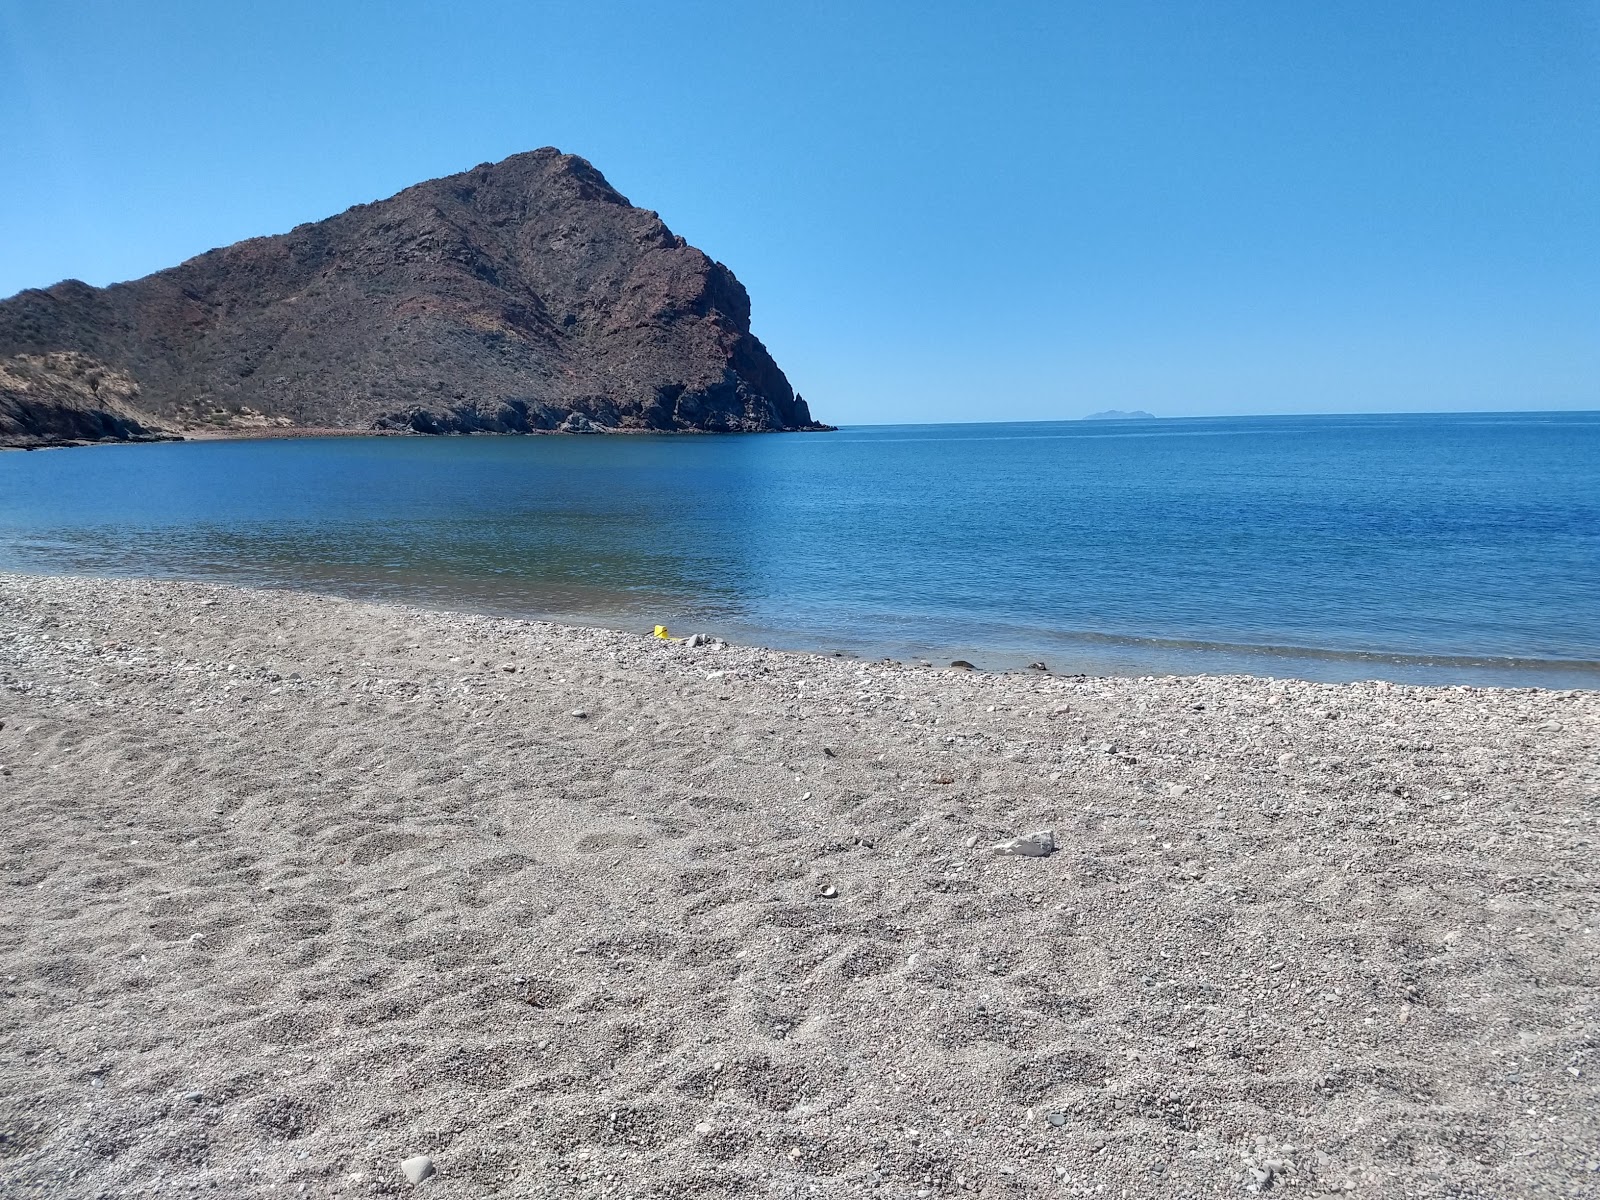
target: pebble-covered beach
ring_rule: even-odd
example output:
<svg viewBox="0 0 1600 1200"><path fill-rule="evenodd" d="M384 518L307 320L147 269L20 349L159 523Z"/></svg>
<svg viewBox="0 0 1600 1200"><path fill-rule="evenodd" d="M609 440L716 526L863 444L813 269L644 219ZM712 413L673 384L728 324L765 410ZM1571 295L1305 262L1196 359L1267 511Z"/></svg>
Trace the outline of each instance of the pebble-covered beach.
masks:
<svg viewBox="0 0 1600 1200"><path fill-rule="evenodd" d="M1079 678L860 661L199 584L0 576L0 1194L7 1197L242 1196L817 1197L1592 1196L1600 1192L1600 846L1600 693L1199 678ZM997 854L997 842L1047 832L1052 854Z"/></svg>

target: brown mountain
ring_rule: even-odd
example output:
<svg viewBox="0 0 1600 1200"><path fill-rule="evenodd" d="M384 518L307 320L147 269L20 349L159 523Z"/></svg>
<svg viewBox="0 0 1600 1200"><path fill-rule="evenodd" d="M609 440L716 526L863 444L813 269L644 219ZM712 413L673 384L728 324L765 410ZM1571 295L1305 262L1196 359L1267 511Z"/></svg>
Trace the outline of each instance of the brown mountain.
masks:
<svg viewBox="0 0 1600 1200"><path fill-rule="evenodd" d="M7 391L9 408L0 409L0 441L16 440L7 427L49 427L58 441L205 428L407 429L419 432L649 430L748 431L822 429L750 327L750 298L730 271L668 230L656 213L631 206L586 160L546 148L427 183L282 235L246 240L136 281L98 289L73 280L0 301L0 368L28 376L32 387ZM118 407L101 412L41 362L62 353L79 383L94 370L116 383ZM53 419L42 424L30 406L56 405Z"/></svg>

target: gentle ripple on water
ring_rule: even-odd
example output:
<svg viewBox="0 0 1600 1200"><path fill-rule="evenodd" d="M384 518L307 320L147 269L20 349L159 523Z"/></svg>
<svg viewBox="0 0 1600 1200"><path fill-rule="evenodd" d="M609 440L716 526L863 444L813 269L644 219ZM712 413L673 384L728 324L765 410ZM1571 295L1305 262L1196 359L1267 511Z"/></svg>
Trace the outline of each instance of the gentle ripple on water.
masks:
<svg viewBox="0 0 1600 1200"><path fill-rule="evenodd" d="M1116 673L1242 671L1309 678L1600 686L1600 413L1215 419L859 428L833 434L696 437L371 438L183 443L0 455L0 567L27 571L180 576L310 588L453 607L647 628L659 620L777 646L1018 665L1043 657L1057 670Z"/></svg>

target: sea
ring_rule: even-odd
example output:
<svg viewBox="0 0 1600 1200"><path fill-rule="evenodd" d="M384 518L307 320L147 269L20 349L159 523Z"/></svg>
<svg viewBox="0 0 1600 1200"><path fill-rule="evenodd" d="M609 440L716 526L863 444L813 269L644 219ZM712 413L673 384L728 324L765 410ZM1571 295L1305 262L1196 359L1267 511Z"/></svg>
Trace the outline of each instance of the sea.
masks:
<svg viewBox="0 0 1600 1200"><path fill-rule="evenodd" d="M854 427L831 433L703 436L365 437L139 444L0 454L0 571L200 579L648 631L655 626L781 648L997 669L1043 665L1055 674L1241 673L1320 680L1566 688L1600 687L1600 412L1210 418Z"/></svg>

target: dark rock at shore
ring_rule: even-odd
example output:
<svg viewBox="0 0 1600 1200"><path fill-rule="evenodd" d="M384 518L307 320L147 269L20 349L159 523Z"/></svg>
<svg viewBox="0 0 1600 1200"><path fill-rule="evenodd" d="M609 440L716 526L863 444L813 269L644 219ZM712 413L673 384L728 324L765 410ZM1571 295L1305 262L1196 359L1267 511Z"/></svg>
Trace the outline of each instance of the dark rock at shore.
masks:
<svg viewBox="0 0 1600 1200"><path fill-rule="evenodd" d="M107 441L167 440L174 436L139 406L139 387L129 376L76 352L59 352L41 355L19 355L0 359L0 447L29 448Z"/></svg>
<svg viewBox="0 0 1600 1200"><path fill-rule="evenodd" d="M110 428L226 429L234 425L426 432L760 431L822 429L750 327L750 298L730 271L671 232L654 212L634 207L582 158L545 148L430 182L282 235L246 240L136 281L98 289L73 280L0 301L0 356L76 353L135 388L145 420ZM29 392L11 419L38 428L76 428L72 420L35 413Z"/></svg>

